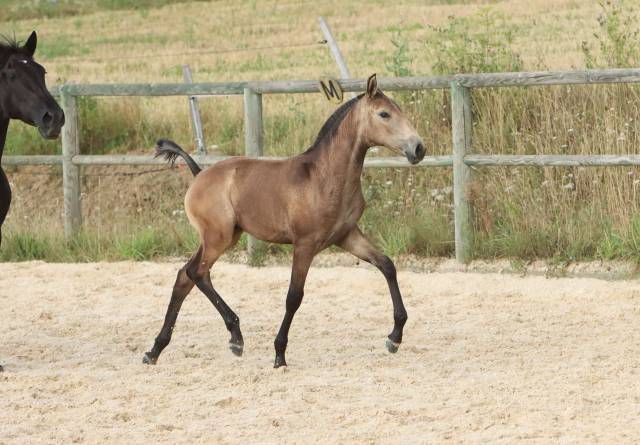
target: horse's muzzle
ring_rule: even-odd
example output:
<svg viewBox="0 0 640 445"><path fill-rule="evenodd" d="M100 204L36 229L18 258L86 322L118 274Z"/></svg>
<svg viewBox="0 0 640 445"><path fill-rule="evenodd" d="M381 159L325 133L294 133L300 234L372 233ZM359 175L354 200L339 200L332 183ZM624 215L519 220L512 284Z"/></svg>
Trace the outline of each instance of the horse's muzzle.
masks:
<svg viewBox="0 0 640 445"><path fill-rule="evenodd" d="M62 128L65 122L65 116L63 111L60 107L56 107L43 111L37 122L37 128L42 136L47 139L56 139L60 134Z"/></svg>
<svg viewBox="0 0 640 445"><path fill-rule="evenodd" d="M415 144L410 150L405 150L406 157L411 164L414 165L418 163L424 159L426 152L425 148L421 140Z"/></svg>

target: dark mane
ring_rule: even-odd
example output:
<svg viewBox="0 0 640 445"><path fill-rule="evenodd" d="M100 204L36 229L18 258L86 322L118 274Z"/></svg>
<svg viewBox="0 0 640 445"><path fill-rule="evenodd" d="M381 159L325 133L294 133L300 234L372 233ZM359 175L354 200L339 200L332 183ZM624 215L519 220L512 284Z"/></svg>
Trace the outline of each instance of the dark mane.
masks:
<svg viewBox="0 0 640 445"><path fill-rule="evenodd" d="M23 52L19 42L14 38L10 37L0 34L0 67L2 67L6 61L11 55Z"/></svg>
<svg viewBox="0 0 640 445"><path fill-rule="evenodd" d="M335 134L341 123L352 108L363 95L363 93L345 103L340 106L326 121L319 132L315 142L304 152L307 153L319 147L325 142L329 141Z"/></svg>

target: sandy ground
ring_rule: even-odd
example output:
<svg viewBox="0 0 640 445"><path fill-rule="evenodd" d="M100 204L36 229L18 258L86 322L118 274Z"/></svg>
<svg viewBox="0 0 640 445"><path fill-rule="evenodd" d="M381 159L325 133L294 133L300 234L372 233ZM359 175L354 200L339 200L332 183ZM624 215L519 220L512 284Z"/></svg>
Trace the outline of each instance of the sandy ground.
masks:
<svg viewBox="0 0 640 445"><path fill-rule="evenodd" d="M243 358L234 357L225 346L228 337L221 319L203 295L195 292L186 300L171 343L155 367L140 364L161 324L178 263L33 264L0 264L0 357L7 370L0 377L0 444L273 443L512 443L528 439L527 443L631 443L640 440L640 281L607 281L590 278L546 278L493 274L400 272L399 279L409 313L404 342L396 356L387 353L383 343L392 325L391 305L383 277L367 267L313 268L310 274L304 302L293 324L287 357L289 368L272 370L274 336L282 318L289 271L286 267L250 268L241 265L219 264L214 267L214 284L240 316L246 344Z"/></svg>

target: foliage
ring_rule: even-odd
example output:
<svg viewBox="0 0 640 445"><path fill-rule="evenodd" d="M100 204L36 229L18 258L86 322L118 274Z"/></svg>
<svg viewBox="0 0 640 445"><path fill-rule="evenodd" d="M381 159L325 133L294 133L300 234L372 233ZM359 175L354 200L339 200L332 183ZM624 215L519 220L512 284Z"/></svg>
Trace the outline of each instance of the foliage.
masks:
<svg viewBox="0 0 640 445"><path fill-rule="evenodd" d="M435 74L473 73L479 73L521 70L523 65L521 57L511 46L518 28L514 25L508 23L504 16L487 8L482 8L475 14L465 17L450 17L444 26L430 26L431 31L425 46L429 59L433 61L432 69Z"/></svg>
<svg viewBox="0 0 640 445"><path fill-rule="evenodd" d="M408 38L399 30L392 35L391 42L394 48L393 53L386 59L386 67L395 77L412 76L411 61Z"/></svg>
<svg viewBox="0 0 640 445"><path fill-rule="evenodd" d="M593 34L596 39L599 55L594 54L592 48L586 41L582 42L581 47L587 68L608 67L626 68L637 67L640 63L640 28L639 21L640 17L629 0L609 0L605 2L599 2L602 12L598 18L599 30Z"/></svg>

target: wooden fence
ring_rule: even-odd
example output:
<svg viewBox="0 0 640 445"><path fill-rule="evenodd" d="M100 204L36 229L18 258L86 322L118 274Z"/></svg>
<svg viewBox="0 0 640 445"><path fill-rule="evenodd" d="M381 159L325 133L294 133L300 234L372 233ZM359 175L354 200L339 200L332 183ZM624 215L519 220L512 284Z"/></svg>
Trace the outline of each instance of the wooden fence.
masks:
<svg viewBox="0 0 640 445"><path fill-rule="evenodd" d="M472 155L472 125L471 88L616 83L640 83L640 69L611 69L556 72L528 72L454 75L450 76L378 78L380 89L391 91L409 91L447 88L451 90L452 124L452 156L428 156L418 165L412 166L403 158L371 158L365 160L365 167L416 168L438 166L453 166L455 246L456 259L463 264L472 258L473 235L471 206L468 200L472 166L613 166L640 165L640 155ZM71 235L80 228L82 221L80 194L80 168L84 165L147 165L164 164L163 160L155 159L151 156L129 155L82 155L79 150L77 100L78 96L157 96L244 95L244 109L245 154L256 158L263 155L262 94L277 94L317 93L321 91L319 82L314 80L231 82L223 83L129 84L66 84L52 89L52 93L59 96L66 116L66 123L62 133L62 155L32 156L4 156L4 165L62 165L64 197L64 225L66 234ZM341 79L340 83L345 92L365 91L366 79ZM199 164L210 165L226 158L220 156L194 155Z"/></svg>

